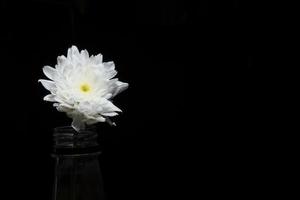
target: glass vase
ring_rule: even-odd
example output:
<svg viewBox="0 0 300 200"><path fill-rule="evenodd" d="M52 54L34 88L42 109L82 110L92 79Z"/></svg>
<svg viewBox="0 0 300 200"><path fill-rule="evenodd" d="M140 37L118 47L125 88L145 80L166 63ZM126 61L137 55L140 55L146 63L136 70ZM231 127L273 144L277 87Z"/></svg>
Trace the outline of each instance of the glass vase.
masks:
<svg viewBox="0 0 300 200"><path fill-rule="evenodd" d="M100 167L99 158L101 154L97 140L97 133L95 129L89 128L81 132L77 132L71 127L58 127L54 129L53 137L54 135L54 147L52 156L55 160L55 169L53 189L53 200L100 200L105 199L102 176Z"/></svg>

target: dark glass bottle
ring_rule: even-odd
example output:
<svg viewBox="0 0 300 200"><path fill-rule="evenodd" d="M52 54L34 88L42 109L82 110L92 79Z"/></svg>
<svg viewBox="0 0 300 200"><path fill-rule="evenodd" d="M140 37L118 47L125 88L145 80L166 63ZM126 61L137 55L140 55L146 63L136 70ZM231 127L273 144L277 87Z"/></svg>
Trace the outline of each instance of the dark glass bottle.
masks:
<svg viewBox="0 0 300 200"><path fill-rule="evenodd" d="M91 128L77 133L72 127L59 127L54 129L54 153L52 154L55 160L55 171L53 189L53 200L100 200L105 199L104 193L102 176L99 161L99 157L101 154L97 140L97 132Z"/></svg>

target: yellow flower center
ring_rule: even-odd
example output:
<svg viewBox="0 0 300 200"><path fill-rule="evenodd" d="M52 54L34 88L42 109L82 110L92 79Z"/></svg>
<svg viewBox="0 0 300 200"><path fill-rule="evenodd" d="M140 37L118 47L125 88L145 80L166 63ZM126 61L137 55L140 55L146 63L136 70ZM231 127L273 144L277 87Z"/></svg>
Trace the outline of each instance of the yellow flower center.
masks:
<svg viewBox="0 0 300 200"><path fill-rule="evenodd" d="M82 84L80 87L80 90L85 93L89 92L91 89L90 85L85 83L86 84Z"/></svg>

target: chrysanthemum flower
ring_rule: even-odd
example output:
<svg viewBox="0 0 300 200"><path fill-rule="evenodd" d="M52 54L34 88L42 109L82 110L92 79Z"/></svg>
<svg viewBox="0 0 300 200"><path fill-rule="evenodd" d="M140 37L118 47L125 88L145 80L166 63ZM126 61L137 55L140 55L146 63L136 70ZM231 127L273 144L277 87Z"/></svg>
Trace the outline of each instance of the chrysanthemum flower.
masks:
<svg viewBox="0 0 300 200"><path fill-rule="evenodd" d="M128 84L120 81L115 77L117 73L113 62L102 62L102 55L90 56L86 50L79 51L76 46L73 46L68 49L67 57L62 55L57 58L57 65L53 68L49 66L45 66L43 69L44 74L51 80L40 79L39 80L46 89L50 91L51 94L46 95L43 100L52 102L59 112L65 112L69 117L73 119L72 126L77 131L84 129L86 125L90 125L99 122L105 122L111 117L117 115L121 110L110 101L113 97L127 88Z"/></svg>

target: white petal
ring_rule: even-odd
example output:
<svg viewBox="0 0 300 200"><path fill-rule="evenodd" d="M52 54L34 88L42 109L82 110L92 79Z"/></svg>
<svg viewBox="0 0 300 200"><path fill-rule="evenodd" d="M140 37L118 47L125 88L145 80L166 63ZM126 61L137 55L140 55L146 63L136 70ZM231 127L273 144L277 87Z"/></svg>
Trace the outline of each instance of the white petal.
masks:
<svg viewBox="0 0 300 200"><path fill-rule="evenodd" d="M112 117L118 115L118 113L114 112L109 112L105 113L101 113L101 115L109 117Z"/></svg>
<svg viewBox="0 0 300 200"><path fill-rule="evenodd" d="M105 122L106 120L104 117L100 116L95 119L99 122Z"/></svg>
<svg viewBox="0 0 300 200"><path fill-rule="evenodd" d="M115 65L113 61L109 61L111 62L103 62L103 64L106 70L114 70L115 69Z"/></svg>
<svg viewBox="0 0 300 200"><path fill-rule="evenodd" d="M111 71L107 71L105 75L106 78L109 79L110 79L116 76L117 75L117 71L115 70L109 70Z"/></svg>
<svg viewBox="0 0 300 200"><path fill-rule="evenodd" d="M100 54L96 55L93 59L94 59L94 63L97 65L102 63L103 59L103 56Z"/></svg>
<svg viewBox="0 0 300 200"><path fill-rule="evenodd" d="M71 59L75 58L79 56L79 51L77 47L73 45L72 47L68 49L67 58L73 60Z"/></svg>
<svg viewBox="0 0 300 200"><path fill-rule="evenodd" d="M106 119L107 123L111 126L116 126L116 123L111 121L110 118L107 117Z"/></svg>
<svg viewBox="0 0 300 200"><path fill-rule="evenodd" d="M88 125L90 125L100 122L94 119L88 119L84 122Z"/></svg>
<svg viewBox="0 0 300 200"><path fill-rule="evenodd" d="M113 97L120 93L128 88L129 84L124 82L118 81L117 81L112 89L112 97Z"/></svg>
<svg viewBox="0 0 300 200"><path fill-rule="evenodd" d="M54 108L55 107L59 106L59 103L53 103Z"/></svg>
<svg viewBox="0 0 300 200"><path fill-rule="evenodd" d="M60 103L60 105L73 110L74 108L74 107L68 104L64 103Z"/></svg>
<svg viewBox="0 0 300 200"><path fill-rule="evenodd" d="M93 105L92 108L95 114L96 113L101 113L103 111L103 107L98 103L97 103Z"/></svg>
<svg viewBox="0 0 300 200"><path fill-rule="evenodd" d="M58 104L60 105L56 106L56 109L60 112L72 112L73 110L74 109L67 106L64 105L66 104Z"/></svg>
<svg viewBox="0 0 300 200"><path fill-rule="evenodd" d="M48 90L52 92L55 92L56 91L56 87L55 82L48 80L40 79L39 82L41 82L44 87Z"/></svg>
<svg viewBox="0 0 300 200"><path fill-rule="evenodd" d="M99 69L101 70L96 69L94 70L94 74L95 74L97 79L101 78L102 80L103 78L107 80L111 79L116 76L117 72L116 70L112 69L113 70Z"/></svg>
<svg viewBox="0 0 300 200"><path fill-rule="evenodd" d="M106 93L108 94L105 94L103 98L108 99L109 99L113 96L112 95L111 93Z"/></svg>
<svg viewBox="0 0 300 200"><path fill-rule="evenodd" d="M86 102L80 102L78 106L75 108L78 109L79 112L86 114L89 114L87 115L91 114L91 104L89 102L85 101Z"/></svg>
<svg viewBox="0 0 300 200"><path fill-rule="evenodd" d="M56 102L56 98L55 100L56 95L50 94L48 95L46 95L43 99L43 100L52 102Z"/></svg>
<svg viewBox="0 0 300 200"><path fill-rule="evenodd" d="M56 66L55 64L55 70L56 68L57 72L62 73L65 65L61 65L57 64Z"/></svg>
<svg viewBox="0 0 300 200"><path fill-rule="evenodd" d="M110 101L106 99L102 98L101 101L103 102L101 102L103 110L103 113L112 112L122 112L121 109L120 109L116 106Z"/></svg>
<svg viewBox="0 0 300 200"><path fill-rule="evenodd" d="M89 54L87 50L82 50L81 53L82 57L87 60L89 59Z"/></svg>
<svg viewBox="0 0 300 200"><path fill-rule="evenodd" d="M81 129L82 131L85 127L85 122L84 124L83 119L81 115L80 114L76 114L78 115L73 116L73 120L71 125L78 133Z"/></svg>
<svg viewBox="0 0 300 200"><path fill-rule="evenodd" d="M116 83L118 82L118 78L115 78L108 81L108 87L109 91L113 91L110 93L114 93L112 92L116 89L117 85Z"/></svg>
<svg viewBox="0 0 300 200"><path fill-rule="evenodd" d="M93 124L99 122L104 122L107 120L102 116L98 116L96 117L89 117L85 120L86 124Z"/></svg>
<svg viewBox="0 0 300 200"><path fill-rule="evenodd" d="M49 66L44 66L43 69L44 74L49 78L49 79L54 80L54 78L57 72L56 69L53 68Z"/></svg>
<svg viewBox="0 0 300 200"><path fill-rule="evenodd" d="M65 65L67 63L67 59L63 54L62 56L58 56L57 59L57 64L60 65Z"/></svg>

